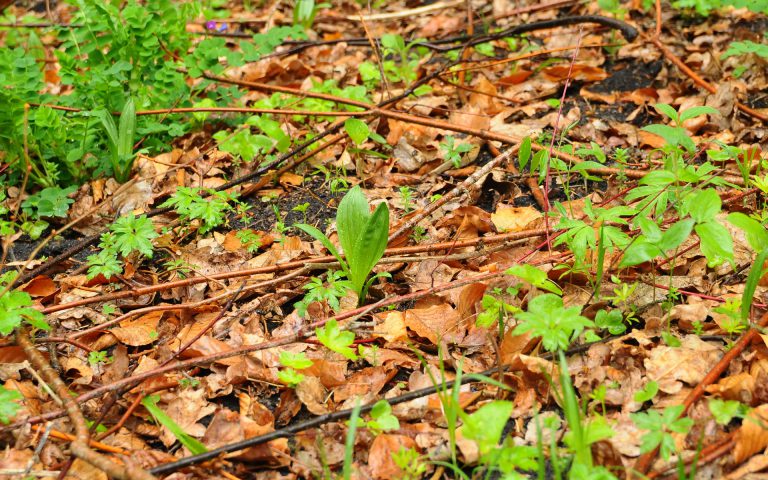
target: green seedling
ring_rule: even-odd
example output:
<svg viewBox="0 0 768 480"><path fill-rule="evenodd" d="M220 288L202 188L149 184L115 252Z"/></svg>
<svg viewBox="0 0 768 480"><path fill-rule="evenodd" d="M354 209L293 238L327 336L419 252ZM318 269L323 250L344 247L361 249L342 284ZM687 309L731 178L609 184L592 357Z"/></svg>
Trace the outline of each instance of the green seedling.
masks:
<svg viewBox="0 0 768 480"><path fill-rule="evenodd" d="M368 429L372 430L375 435L385 431L396 430L400 428L399 420L392 413L392 406L385 400L379 400L372 408L370 414L372 419L365 424Z"/></svg>
<svg viewBox="0 0 768 480"><path fill-rule="evenodd" d="M0 276L0 335L6 336L11 334L15 328L19 327L23 322L37 328L48 331L51 327L48 325L42 312L32 307L33 303L30 295L26 292L15 290L10 290L10 285L16 277L17 271L10 271Z"/></svg>
<svg viewBox="0 0 768 480"><path fill-rule="evenodd" d="M301 370L311 367L313 363L303 352L295 353L285 350L280 352L279 362L286 368L282 369L278 372L278 379L288 386L292 388L299 384L304 379L304 375L296 371Z"/></svg>
<svg viewBox="0 0 768 480"><path fill-rule="evenodd" d="M186 223L195 220L201 220L199 232L203 235L227 221L226 214L234 209L229 202L235 201L235 195L225 192L205 189L209 196L202 198L199 188L178 187L174 195L163 203L161 207L172 207Z"/></svg>
<svg viewBox="0 0 768 480"><path fill-rule="evenodd" d="M462 143L456 144L456 140L452 135L448 135L444 138L444 142L439 143L440 148L444 153L445 160L451 162L455 169L461 167L462 155L472 150L472 145L468 143Z"/></svg>
<svg viewBox="0 0 768 480"><path fill-rule="evenodd" d="M354 349L350 347L354 342L355 334L350 331L344 331L339 328L336 319L329 319L323 327L316 328L315 332L319 341L327 348L340 354L350 360L356 361L358 357Z"/></svg>
<svg viewBox="0 0 768 480"><path fill-rule="evenodd" d="M116 126L110 112L103 110L94 111L94 115L100 119L107 136L108 140L110 155L110 161L113 175L118 182L125 182L129 178L133 163L133 145L136 128L136 111L134 102L132 98L128 98L121 113L118 126Z"/></svg>
<svg viewBox="0 0 768 480"><path fill-rule="evenodd" d="M378 274L369 279L372 269L383 255L387 242L387 237L389 229L389 211L385 203L380 203L372 214L368 202L360 187L356 186L347 193L339 204L336 220L339 239L344 255L342 256L327 236L315 227L307 224L299 224L295 226L321 242L339 262L344 273L351 282L354 290L358 296L358 301L361 305L365 300L368 289L375 279L383 275Z"/></svg>
<svg viewBox="0 0 768 480"><path fill-rule="evenodd" d="M695 421L690 418L680 418L684 409L684 405L676 405L665 408L661 414L655 410L651 410L647 412L634 413L630 415L633 421L637 427L648 432L642 436L640 449L641 453L647 453L659 447L661 456L665 461L669 461L670 457L676 450L673 433L687 434Z"/></svg>
<svg viewBox="0 0 768 480"><path fill-rule="evenodd" d="M15 417L17 412L21 407L18 401L23 399L23 396L17 391L8 389L0 385L0 423L7 424Z"/></svg>
<svg viewBox="0 0 768 480"><path fill-rule="evenodd" d="M349 280L344 280L344 274L341 272L331 272L328 276L328 283L326 287L319 277L312 277L309 283L303 286L307 293L302 300L296 303L295 307L299 316L302 317L306 316L308 306L314 302L325 302L333 311L338 312L340 309L340 299L344 297L353 286Z"/></svg>

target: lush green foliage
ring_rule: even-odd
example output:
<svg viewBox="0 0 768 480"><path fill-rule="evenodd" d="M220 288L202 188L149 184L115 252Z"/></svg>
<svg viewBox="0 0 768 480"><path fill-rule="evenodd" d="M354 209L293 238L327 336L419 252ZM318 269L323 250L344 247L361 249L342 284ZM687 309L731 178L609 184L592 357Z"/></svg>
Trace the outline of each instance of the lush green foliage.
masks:
<svg viewBox="0 0 768 480"><path fill-rule="evenodd" d="M182 67L195 79L207 72L219 74L228 66L240 66L246 61L256 61L289 38L306 38L301 26L278 27L239 42L239 51L231 50L221 37L204 38L193 47L194 34L186 32L186 25L205 10L201 1L177 2L169 0L157 0L146 4L131 0L119 5L95 0L70 0L77 8L70 22L77 27L53 29L62 44L55 52L60 65L61 84L71 90L67 95L55 96L46 92L43 69L45 53L41 40L34 31L8 37L6 47L0 51L0 83L9 87L0 90L0 150L7 152L4 160L12 165L10 181L16 183L24 170L22 139L27 122L32 181L44 187L63 186L82 183L92 173L112 175L122 182L131 172L134 140L143 138L142 147L151 154L167 150L171 139L182 135L197 123L182 121L181 115L133 117L131 113L138 110L194 106L227 106L242 95L235 87L210 87L207 79L190 86ZM27 117L24 110L25 103L52 104L77 108L80 112L64 112L47 107L34 107ZM122 112L118 126L112 118L112 112Z"/></svg>
<svg viewBox="0 0 768 480"><path fill-rule="evenodd" d="M204 234L226 222L226 213L232 211L234 207L229 203L235 200L235 195L226 192L209 189L203 190L208 194L205 198L201 196L201 188L178 187L174 195L161 205L161 207L173 207L185 222L196 220L200 221L199 233Z"/></svg>
<svg viewBox="0 0 768 480"><path fill-rule="evenodd" d="M40 329L46 330L50 330L50 326L46 322L43 313L32 307L33 302L29 294L25 292L19 291L9 290L8 285L12 282L16 275L15 271L4 273L0 278L0 311L0 335L6 336L11 334L13 330L19 326L24 322Z"/></svg>

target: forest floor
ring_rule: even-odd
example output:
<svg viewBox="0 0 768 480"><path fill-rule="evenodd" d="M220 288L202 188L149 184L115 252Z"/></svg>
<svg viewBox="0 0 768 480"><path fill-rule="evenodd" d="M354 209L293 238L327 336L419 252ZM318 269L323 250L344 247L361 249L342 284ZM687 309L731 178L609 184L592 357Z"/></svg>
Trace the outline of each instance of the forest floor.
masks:
<svg viewBox="0 0 768 480"><path fill-rule="evenodd" d="M745 478L768 469L768 275L768 209L768 2L714 1L485 2L468 0L367 2L132 1L10 2L0 17L0 229L3 249L0 288L0 478L376 478Z"/></svg>

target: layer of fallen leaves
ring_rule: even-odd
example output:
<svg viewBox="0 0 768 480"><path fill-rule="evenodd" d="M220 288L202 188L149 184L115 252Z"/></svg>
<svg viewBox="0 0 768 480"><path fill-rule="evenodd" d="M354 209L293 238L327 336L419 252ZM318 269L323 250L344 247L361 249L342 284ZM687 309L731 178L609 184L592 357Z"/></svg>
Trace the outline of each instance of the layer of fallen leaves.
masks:
<svg viewBox="0 0 768 480"><path fill-rule="evenodd" d="M220 360L208 367L151 378L121 397L101 422L108 427L115 424L137 396L158 389L160 407L189 434L211 449L279 429L296 421L431 386L443 361L449 380L460 362L465 372L479 372L503 363L511 366L502 380L514 389L510 394L489 386L462 386L460 404L469 411L495 398L507 397L515 403L513 437L534 445L538 431L531 418L543 408L551 415L560 415L549 381L558 367L538 356L537 343L508 329L501 339L474 324L483 294L515 284L515 279L503 278L427 295L400 308L363 317L355 328L362 359L353 362L315 343L302 342ZM401 101L398 109L519 137L570 127L567 138L577 143L596 142L604 148L631 148L640 163L641 154L661 146L660 138L639 130L654 114L648 105L667 102L681 109L702 105L714 106L723 114L716 118L700 117L684 125L695 139L746 145L766 139L766 129L735 113L733 103L745 93L766 90L766 70L754 64L741 78L723 77L719 55L731 39L750 38L750 14L740 11L687 26L680 22L664 24L683 61L707 77L720 79L716 94L702 93L664 61L651 43L638 42L620 47L613 55L595 46L614 38L590 28L535 33L528 38L545 50L582 45L571 69L566 53L555 64L541 68L544 57L491 66L473 72L467 93L448 83L434 82L430 95ZM630 420L630 414L648 407L635 401L635 393L654 380L660 388L651 408L680 404L724 353L723 341L704 341L692 332L697 324L709 333L721 333L716 299L739 298L744 284L722 281L732 271L708 269L700 251L693 248L640 284L627 303L635 306L642 321L630 334L596 345L570 358L569 368L579 393L586 397L598 386L607 385L604 408L616 435L606 442L610 457L629 467L640 453L641 433ZM418 208L477 170L476 163L432 175L445 162L439 144L448 132L389 119L375 125L394 148L386 160L358 152L352 144L339 143L315 156L309 164L253 196L253 211L207 237L162 235L156 245L193 268L186 275L208 275L231 270L262 267L326 254L320 245L290 235L278 242L271 206L260 198L281 198L283 214L289 216L294 197L308 193L303 183L317 165L343 169L367 183L366 195L375 203L388 202L394 224L409 217L397 188L409 185ZM108 363L89 363L88 353L65 343L56 348L59 371L75 394L159 367L214 319L221 316L180 358L197 358L293 334L331 313L326 304L312 304L305 319L292 308L306 279L299 278L251 292L223 313L223 302L145 313L77 338L92 350L110 352ZM226 153L199 147L212 142L208 130L178 140L170 153L137 159L138 180L122 188L112 180L96 179L81 187L69 215L76 219L104 200L110 202L109 216L90 215L75 228L84 235L99 231L113 214L145 211L180 186L215 187L243 171ZM700 468L702 475L735 477L767 468L768 346L752 344L707 391L707 398L735 399L755 408L740 425L718 426L703 401L693 407L694 432L678 441L685 458L733 433L734 447L724 461ZM543 217L520 177L503 164L423 224L428 242L472 240L490 234L544 227ZM448 458L448 435L439 399L435 394L393 407L401 429L379 435L362 428L355 441L354 466L360 478L395 479L402 474L390 456L402 447L413 448L435 460ZM319 476L324 468L338 469L344 458L345 424L330 424L229 455L227 469L249 478ZM535 239L457 261L446 256L476 251L475 246L443 250L423 261L382 264L376 269L394 276L372 290L377 297L403 294L493 271L533 252L526 260L535 264L548 256ZM368 57L368 51L342 45L314 47L298 54L269 58L229 73L246 79L307 87L312 79L335 78L343 85L358 84L357 65ZM112 302L117 312L105 312L101 304L73 308L47 316L56 336L68 336L140 307L196 302L239 287L241 280L223 280L175 288L152 295ZM157 425L141 406L104 443L130 452L148 467L190 454L166 427ZM14 431L0 459L2 469L58 469L67 458L66 443L51 439L35 454L42 430L26 426ZM6 387L24 396L20 419L59 409L56 399L38 385L17 346L0 347L0 375ZM115 288L72 272L35 279L23 287L40 305L48 306L96 296ZM367 27L372 36L395 32L406 38L431 37L463 29L465 12L454 8L394 21L369 21ZM359 24L333 22L338 15L355 13L346 2L319 15L315 29L322 38L365 34ZM303 352L313 363L296 389L286 388L278 379L280 351ZM182 277L155 264L127 264L124 289ZM585 305L592 295L582 276L551 273L563 288L566 305ZM581 212L587 196L595 203L613 196L627 186L612 177L596 191L581 188L567 206ZM233 4L233 16L278 23L290 22L289 10L246 12ZM506 2L493 2L492 14L501 18L500 25L556 17L556 10L505 19ZM650 283L708 295L704 298L686 296L667 313L660 305L666 293ZM236 224L253 229L263 240L258 252L249 252L236 235ZM332 211L338 199L324 183L315 193L323 197L311 209ZM543 100L559 97L567 77L575 83L561 113ZM67 478L104 478L78 459ZM106 403L100 398L81 405L89 419L99 418ZM510 302L521 308L537 291L526 284ZM470 463L478 458L471 442L459 442L461 459ZM737 241L736 264L749 266L753 253ZM668 327L680 338L680 347L665 346L660 337ZM633 8L633 21L650 31L652 17ZM474 145L470 160L483 158L481 139L465 138ZM249 276L246 286L276 278L274 272ZM56 419L47 426L62 433L70 430L67 419ZM173 478L211 478L196 470ZM591 2L576 9L583 13L599 13ZM157 226L171 225L173 216L155 218ZM390 12L411 8L399 2L386 6ZM604 282L601 293L609 297L616 285ZM248 92L243 101L257 100L266 94ZM342 299L343 309L354 308L355 298ZM328 122L320 118L311 127L320 132ZM286 123L286 131L298 134L298 126Z"/></svg>

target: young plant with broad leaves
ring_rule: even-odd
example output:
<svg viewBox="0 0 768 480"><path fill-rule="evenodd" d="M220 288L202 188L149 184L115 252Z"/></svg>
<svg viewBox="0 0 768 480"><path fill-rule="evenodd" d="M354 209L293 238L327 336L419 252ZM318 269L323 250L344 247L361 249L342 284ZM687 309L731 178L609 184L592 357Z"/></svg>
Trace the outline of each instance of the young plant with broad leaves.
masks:
<svg viewBox="0 0 768 480"><path fill-rule="evenodd" d="M369 204L360 187L356 186L347 193L339 204L336 220L338 235L343 254L339 251L325 234L315 227L307 224L296 224L295 226L321 242L339 262L342 270L351 283L360 304L364 303L370 285L378 278L389 274L380 273L369 278L373 268L381 258L386 248L389 229L389 211L387 205L383 202L371 213Z"/></svg>

